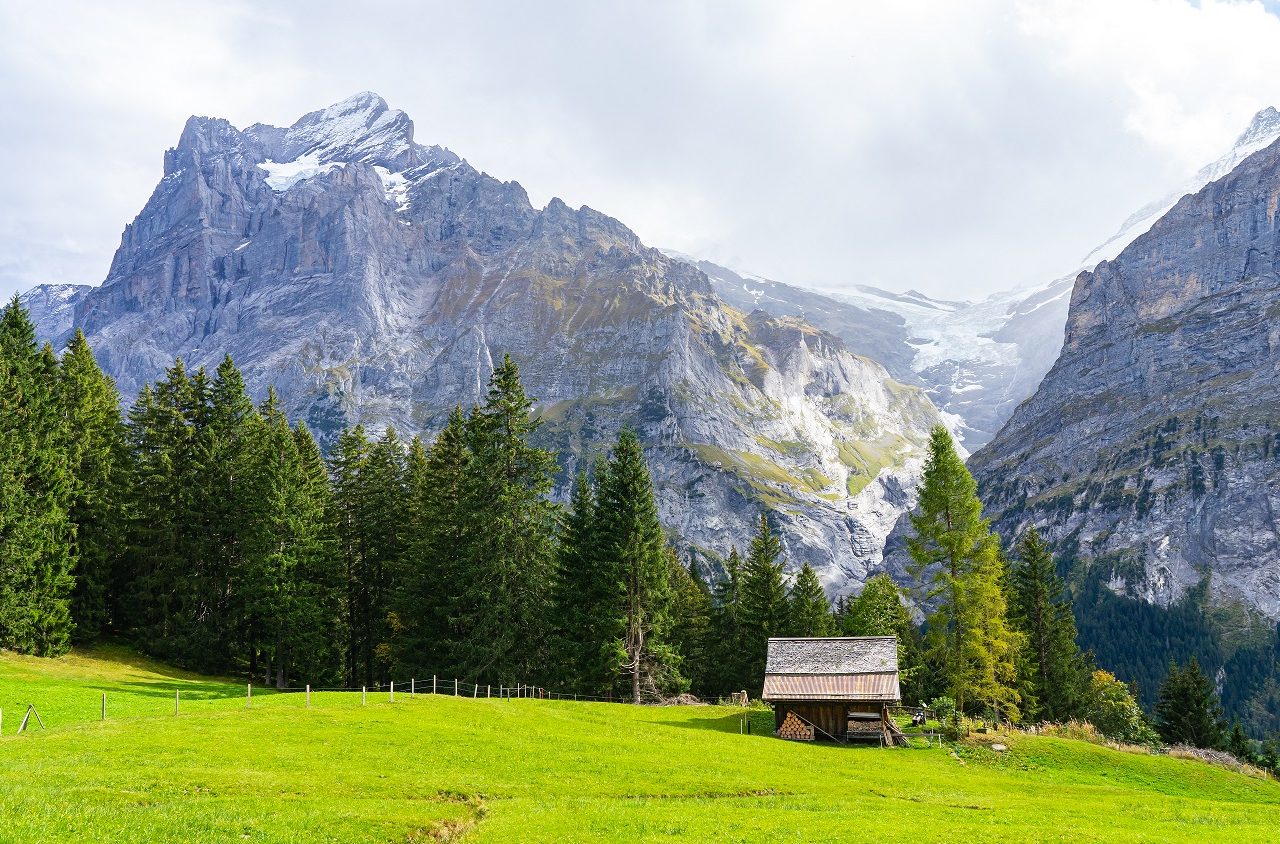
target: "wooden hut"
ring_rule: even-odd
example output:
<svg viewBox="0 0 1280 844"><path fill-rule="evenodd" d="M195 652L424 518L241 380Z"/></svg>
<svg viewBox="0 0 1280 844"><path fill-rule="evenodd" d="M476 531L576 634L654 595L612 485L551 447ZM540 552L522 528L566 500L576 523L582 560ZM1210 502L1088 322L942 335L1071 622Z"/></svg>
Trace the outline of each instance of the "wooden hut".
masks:
<svg viewBox="0 0 1280 844"><path fill-rule="evenodd" d="M888 707L901 701L896 637L769 638L762 699L772 705L775 715L775 731L780 737L800 739L829 739L843 742L860 737L891 743L895 742L897 730L890 721Z"/></svg>

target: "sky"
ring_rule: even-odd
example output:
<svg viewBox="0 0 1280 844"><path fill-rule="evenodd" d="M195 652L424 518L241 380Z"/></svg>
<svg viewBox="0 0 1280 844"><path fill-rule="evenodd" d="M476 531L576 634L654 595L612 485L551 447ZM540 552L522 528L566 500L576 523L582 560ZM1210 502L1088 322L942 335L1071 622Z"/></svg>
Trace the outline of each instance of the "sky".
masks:
<svg viewBox="0 0 1280 844"><path fill-rule="evenodd" d="M417 141L445 145L495 177L519 181L539 207L555 196L617 216L646 241L772 278L827 290L863 283L957 300L1044 282L1071 271L1132 212L1225 151L1258 109L1280 103L1280 10L1272 3L1169 0L866 2L646 0L307 3L213 2L0 2L0 295L48 282L101 283L125 225L137 215L161 175L162 158L191 114L281 125L362 90L374 91L415 119Z"/></svg>

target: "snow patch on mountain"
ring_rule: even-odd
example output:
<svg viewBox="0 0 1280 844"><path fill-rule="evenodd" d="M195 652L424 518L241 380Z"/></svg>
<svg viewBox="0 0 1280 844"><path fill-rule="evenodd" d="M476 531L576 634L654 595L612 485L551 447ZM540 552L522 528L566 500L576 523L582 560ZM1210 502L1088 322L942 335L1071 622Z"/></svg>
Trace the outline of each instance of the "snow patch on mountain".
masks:
<svg viewBox="0 0 1280 844"><path fill-rule="evenodd" d="M267 172L266 182L275 192L283 192L299 182L304 181L335 169L341 169L344 165L338 162L320 163L318 154L312 153L287 162L276 162L269 159L256 165Z"/></svg>

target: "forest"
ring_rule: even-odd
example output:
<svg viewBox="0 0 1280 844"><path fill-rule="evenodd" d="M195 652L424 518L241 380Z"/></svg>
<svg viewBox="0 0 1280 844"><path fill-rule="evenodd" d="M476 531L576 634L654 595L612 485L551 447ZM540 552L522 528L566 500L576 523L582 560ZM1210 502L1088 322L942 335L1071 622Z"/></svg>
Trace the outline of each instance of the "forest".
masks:
<svg viewBox="0 0 1280 844"><path fill-rule="evenodd" d="M912 585L906 594L886 575L873 576L857 596L831 602L808 564L791 573L767 512L760 513L757 530L713 572L692 556L683 561L660 521L641 440L626 427L575 477L567 502L554 500L559 456L535 445L539 419L510 356L494 370L483 405L456 409L431 440L356 427L342 432L327 456L304 425L289 423L273 390L256 406L229 357L211 374L176 362L123 413L117 391L79 332L60 356L37 340L30 318L15 297L0 317L0 647L47 657L102 638L126 641L159 658L197 671L261 679L276 686L361 687L435 675L494 685L532 684L589 698L658 703L689 692L709 700L741 689L758 697L769 636L897 635L905 701L951 714L957 730L965 719L1010 723L1087 721L1114 740L1223 748L1274 767L1278 742L1227 724L1217 692L1194 658L1169 664L1149 718L1134 691L1080 650L1074 607L1050 548L1032 528L1007 553L983 516L975 484L944 427L934 429L910 539Z"/></svg>

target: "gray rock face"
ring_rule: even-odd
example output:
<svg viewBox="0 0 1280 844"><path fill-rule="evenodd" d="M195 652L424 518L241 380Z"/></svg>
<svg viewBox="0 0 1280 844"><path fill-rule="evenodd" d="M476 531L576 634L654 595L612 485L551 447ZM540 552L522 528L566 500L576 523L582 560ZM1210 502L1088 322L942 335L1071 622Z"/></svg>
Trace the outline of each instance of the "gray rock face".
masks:
<svg viewBox="0 0 1280 844"><path fill-rule="evenodd" d="M1276 205L1280 192L1280 143L1250 156L1223 177L1184 199L1116 257L1079 276L1073 292L1063 351L1033 397L1023 404L996 438L970 460L989 511L1007 536L1034 522L1083 565L1098 566L1114 590L1166 606L1206 577L1217 600L1245 602L1272 619L1280 619L1280 282L1280 232Z"/></svg>
<svg viewBox="0 0 1280 844"><path fill-rule="evenodd" d="M722 303L701 271L646 247L622 223L589 208L571 209L558 199L537 211L519 184L490 178L447 150L415 143L413 122L374 95L364 94L305 116L288 129L255 124L242 132L221 119L192 118L164 162L164 176L137 219L126 228L106 281L75 305L74 318L128 399L180 356L191 366L212 367L230 353L258 395L274 383L293 418L304 420L323 438L356 421L412 433L438 430L452 408L480 402L495 361L513 354L545 420L542 436L565 455L566 483L578 461L607 446L623 424L635 425L647 445L663 519L687 544L721 552L748 539L761 505L775 510L791 562L811 561L832 593L853 588L879 560L884 539L899 514L911 506L924 441L940 415L920 390L894 382L879 364L849 352L839 340L798 319L743 313Z"/></svg>
<svg viewBox="0 0 1280 844"><path fill-rule="evenodd" d="M66 284L43 284L20 295L20 301L40 330L42 338L48 340L60 349L69 341L73 333L74 308L93 288L88 285Z"/></svg>

